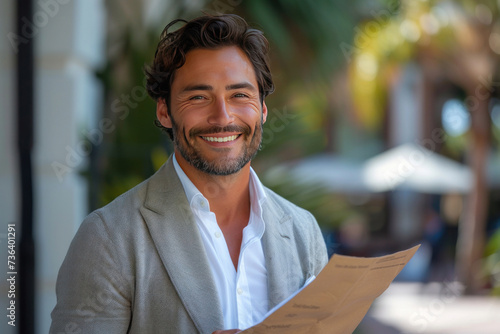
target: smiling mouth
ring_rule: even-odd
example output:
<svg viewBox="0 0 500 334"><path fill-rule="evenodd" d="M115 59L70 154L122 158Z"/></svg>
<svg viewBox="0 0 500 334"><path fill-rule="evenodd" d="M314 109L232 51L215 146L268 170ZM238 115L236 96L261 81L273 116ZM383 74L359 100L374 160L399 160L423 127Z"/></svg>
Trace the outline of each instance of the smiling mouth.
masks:
<svg viewBox="0 0 500 334"><path fill-rule="evenodd" d="M225 142L229 142L234 140L238 138L240 136L238 135L230 135L232 136L220 137L216 137L200 136L205 140L211 142L218 142L220 143Z"/></svg>

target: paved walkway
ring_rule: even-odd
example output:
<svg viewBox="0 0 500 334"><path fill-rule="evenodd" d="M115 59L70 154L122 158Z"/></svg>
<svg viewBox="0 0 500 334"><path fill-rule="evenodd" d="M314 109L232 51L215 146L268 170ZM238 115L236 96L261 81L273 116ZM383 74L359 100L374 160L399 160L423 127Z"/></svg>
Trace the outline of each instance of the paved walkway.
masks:
<svg viewBox="0 0 500 334"><path fill-rule="evenodd" d="M355 332L355 334L486 334L500 334L500 298L484 296L462 296L463 287L455 281L447 283L431 283L426 285L418 283L393 283L373 304L368 314Z"/></svg>

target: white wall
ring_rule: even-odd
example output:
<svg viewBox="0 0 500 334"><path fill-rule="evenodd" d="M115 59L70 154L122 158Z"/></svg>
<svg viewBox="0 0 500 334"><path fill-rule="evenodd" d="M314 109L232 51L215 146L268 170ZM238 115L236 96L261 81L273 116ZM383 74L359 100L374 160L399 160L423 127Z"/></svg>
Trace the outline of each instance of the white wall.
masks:
<svg viewBox="0 0 500 334"><path fill-rule="evenodd" d="M79 173L89 156L82 148L82 130L95 128L100 111L102 88L92 72L103 62L105 54L105 13L103 0L34 0L34 17L29 22L34 30L36 67L35 92L35 137L33 157L34 168L34 228L36 247L36 290L36 325L37 333L47 333L50 325L50 313L55 304L55 284L58 271L73 235L86 214L86 185ZM14 76L15 52L8 38L0 39L0 111L1 115L0 130L0 156L9 158L0 160L0 213L0 259L6 259L5 235L7 223L19 222L17 168L15 156L15 85ZM15 1L1 1L0 8L0 37L15 32ZM5 310L7 299L7 287L2 279L0 283L0 309ZM4 321L0 321L0 333L15 333ZM55 164L60 168L56 173ZM1 319L6 318L0 311Z"/></svg>

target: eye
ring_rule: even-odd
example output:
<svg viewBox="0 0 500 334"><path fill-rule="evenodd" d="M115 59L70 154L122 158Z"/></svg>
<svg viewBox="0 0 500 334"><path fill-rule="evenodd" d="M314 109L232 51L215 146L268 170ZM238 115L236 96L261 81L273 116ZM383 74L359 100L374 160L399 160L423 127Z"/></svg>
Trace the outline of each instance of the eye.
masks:
<svg viewBox="0 0 500 334"><path fill-rule="evenodd" d="M244 98L248 97L248 95L243 93L237 93L233 95L235 96L233 97L241 98L243 97Z"/></svg>
<svg viewBox="0 0 500 334"><path fill-rule="evenodd" d="M204 97L200 95L195 95L197 96L190 97L190 100L200 100L204 99Z"/></svg>

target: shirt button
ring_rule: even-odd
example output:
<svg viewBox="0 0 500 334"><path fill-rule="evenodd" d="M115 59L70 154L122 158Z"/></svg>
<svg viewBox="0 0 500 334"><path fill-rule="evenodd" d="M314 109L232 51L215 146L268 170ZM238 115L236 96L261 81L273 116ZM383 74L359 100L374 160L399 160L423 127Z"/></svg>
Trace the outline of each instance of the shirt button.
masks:
<svg viewBox="0 0 500 334"><path fill-rule="evenodd" d="M216 232L214 233L216 234L214 234L216 238L220 238L222 236L220 232L218 231Z"/></svg>
<svg viewBox="0 0 500 334"><path fill-rule="evenodd" d="M237 289L237 294L240 295L244 294L243 293L243 290L240 288Z"/></svg>
<svg viewBox="0 0 500 334"><path fill-rule="evenodd" d="M200 201L200 205L203 209L204 208L206 207L206 203L204 201Z"/></svg>

